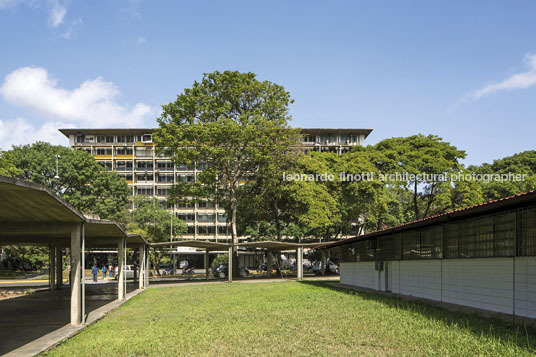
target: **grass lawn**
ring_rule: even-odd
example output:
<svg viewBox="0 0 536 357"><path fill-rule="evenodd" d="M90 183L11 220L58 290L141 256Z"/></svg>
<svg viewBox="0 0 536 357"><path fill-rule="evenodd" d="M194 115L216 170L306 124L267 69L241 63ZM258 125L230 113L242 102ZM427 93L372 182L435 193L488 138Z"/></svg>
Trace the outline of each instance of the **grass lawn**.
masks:
<svg viewBox="0 0 536 357"><path fill-rule="evenodd" d="M450 312L420 303L400 301L394 298L335 289L319 283L244 283L237 282L230 284L194 285L169 288L153 288L135 297L99 322L49 352L50 356L173 356L177 355L198 356L262 355L266 356L315 355L331 356L348 355L457 355L534 356L536 352L536 330L470 315Z"/></svg>

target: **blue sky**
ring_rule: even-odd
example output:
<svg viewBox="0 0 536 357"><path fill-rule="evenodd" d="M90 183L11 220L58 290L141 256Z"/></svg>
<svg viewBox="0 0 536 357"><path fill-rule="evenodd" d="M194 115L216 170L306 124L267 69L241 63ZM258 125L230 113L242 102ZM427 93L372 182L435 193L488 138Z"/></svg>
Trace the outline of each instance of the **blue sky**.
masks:
<svg viewBox="0 0 536 357"><path fill-rule="evenodd" d="M291 107L294 127L354 127L375 129L367 142L372 144L386 138L420 133L438 135L467 152L466 164L480 163L534 148L533 132L536 127L536 2L532 1L368 1L128 1L0 0L0 147L4 149L40 139L66 144L57 127L109 127L154 126L161 105L167 103L206 72L226 69L256 72L259 79L273 81L286 87L296 101Z"/></svg>

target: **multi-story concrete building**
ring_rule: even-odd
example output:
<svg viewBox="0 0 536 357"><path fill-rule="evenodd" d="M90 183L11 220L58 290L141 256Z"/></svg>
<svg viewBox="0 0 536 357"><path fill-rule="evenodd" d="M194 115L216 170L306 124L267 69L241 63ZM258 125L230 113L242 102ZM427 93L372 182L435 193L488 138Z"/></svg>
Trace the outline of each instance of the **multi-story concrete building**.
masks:
<svg viewBox="0 0 536 357"><path fill-rule="evenodd" d="M132 189L132 195L142 195L158 197L164 203L172 185L181 182L193 182L199 172L203 170L206 164L202 163L192 166L176 164L169 158L156 155L151 133L156 129L59 129L68 138L70 147L74 149L84 150L93 155L102 166L108 170L118 172ZM184 239L220 240L225 241L230 238L230 234L225 211L212 201L208 200L195 204L185 204L168 207L177 217L187 223L188 231L182 235ZM362 145L372 129L327 129L315 128L313 129L302 129L304 136L300 144L305 151L334 152L340 154L346 153L354 146Z"/></svg>

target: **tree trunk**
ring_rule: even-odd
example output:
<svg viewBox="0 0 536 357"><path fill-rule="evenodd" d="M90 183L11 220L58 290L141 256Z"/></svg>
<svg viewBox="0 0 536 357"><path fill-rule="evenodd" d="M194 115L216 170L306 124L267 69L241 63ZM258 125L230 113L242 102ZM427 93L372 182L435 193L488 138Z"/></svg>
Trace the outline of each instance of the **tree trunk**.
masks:
<svg viewBox="0 0 536 357"><path fill-rule="evenodd" d="M415 220L419 219L418 204L417 197L418 193L417 190L418 188L417 181L414 182L414 187L413 200L414 206Z"/></svg>

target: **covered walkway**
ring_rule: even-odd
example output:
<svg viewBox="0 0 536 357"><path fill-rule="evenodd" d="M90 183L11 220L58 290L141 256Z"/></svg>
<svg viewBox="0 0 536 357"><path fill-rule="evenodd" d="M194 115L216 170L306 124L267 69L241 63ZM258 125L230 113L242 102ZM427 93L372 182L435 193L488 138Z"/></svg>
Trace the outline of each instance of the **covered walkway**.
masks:
<svg viewBox="0 0 536 357"><path fill-rule="evenodd" d="M32 295L0 301L0 353L5 352L9 345L16 345L27 338L34 338L55 328L69 323L73 326L83 325L91 311L113 300L124 301L128 289L144 289L148 286L147 255L148 243L139 235L130 235L123 231L115 222L88 218L74 209L66 202L43 186L16 179L0 176L0 245L32 245L49 247L49 292L36 292ZM86 248L112 248L118 251L119 275L117 283L90 286L85 284L84 273ZM125 278L126 254L127 247L139 251L139 278L137 283L129 287ZM68 287L63 285L64 256L70 260L70 283Z"/></svg>

